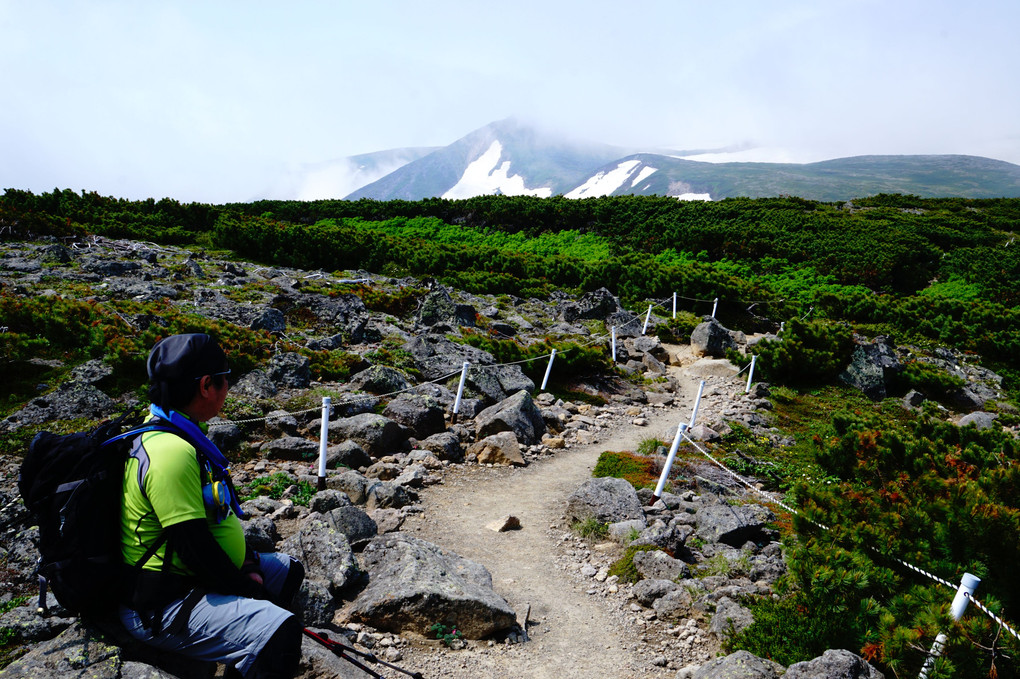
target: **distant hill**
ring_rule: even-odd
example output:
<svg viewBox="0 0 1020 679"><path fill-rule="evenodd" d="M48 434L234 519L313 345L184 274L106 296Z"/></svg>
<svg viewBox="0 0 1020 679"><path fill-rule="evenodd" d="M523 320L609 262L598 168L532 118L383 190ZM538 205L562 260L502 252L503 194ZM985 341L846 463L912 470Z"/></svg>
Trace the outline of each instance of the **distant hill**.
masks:
<svg viewBox="0 0 1020 679"><path fill-rule="evenodd" d="M492 194L548 196L559 195L575 198L630 194L675 196L687 199L717 200L729 197L762 197L793 195L815 200L834 201L883 193L904 193L927 197L957 196L969 198L1020 197L1020 166L987 158L957 155L862 156L805 164L783 163L710 163L687 159L696 152L631 149L567 140L508 119L487 125L446 146L431 150L349 193L346 198L400 199L415 200L431 197L462 198Z"/></svg>

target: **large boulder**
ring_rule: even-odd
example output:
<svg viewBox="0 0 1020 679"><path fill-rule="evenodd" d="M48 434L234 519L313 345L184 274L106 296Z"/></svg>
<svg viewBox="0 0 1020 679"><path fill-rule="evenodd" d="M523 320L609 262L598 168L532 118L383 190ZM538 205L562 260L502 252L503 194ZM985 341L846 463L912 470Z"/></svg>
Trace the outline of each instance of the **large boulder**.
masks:
<svg viewBox="0 0 1020 679"><path fill-rule="evenodd" d="M678 581L690 576L690 570L687 564L670 556L666 552L659 550L637 551L632 559L636 569L643 577L658 580Z"/></svg>
<svg viewBox="0 0 1020 679"><path fill-rule="evenodd" d="M540 442L542 437L546 432L546 426L540 411L526 391L520 391L501 402L484 410L476 416L476 436L479 440L503 431L512 431L520 442L526 445L532 445Z"/></svg>
<svg viewBox="0 0 1020 679"><path fill-rule="evenodd" d="M54 420L67 420L79 418L92 419L100 419L109 415L118 407L115 401L91 384L72 382L66 382L61 384L55 392L35 398L22 409L14 413L0 423L0 430L6 429L12 431L24 426L45 424Z"/></svg>
<svg viewBox="0 0 1020 679"><path fill-rule="evenodd" d="M375 394L390 394L407 390L412 385L405 375L396 369L388 366L375 365L353 375L349 380L350 386Z"/></svg>
<svg viewBox="0 0 1020 679"><path fill-rule="evenodd" d="M396 422L384 416L370 413L366 413L347 418L342 418L329 422L329 435L331 440L349 439L354 441L373 457L378 457L398 451L404 447L408 437L407 431Z"/></svg>
<svg viewBox="0 0 1020 679"><path fill-rule="evenodd" d="M796 663L790 666L783 678L788 679L884 679L884 675L860 657L849 651L841 649L837 650L829 649L821 656L812 660Z"/></svg>
<svg viewBox="0 0 1020 679"><path fill-rule="evenodd" d="M589 479L567 498L566 513L568 520L582 520L594 518L603 523L610 523L644 518L643 508L634 488L630 483L623 479L611 477Z"/></svg>
<svg viewBox="0 0 1020 679"><path fill-rule="evenodd" d="M720 503L703 506L695 514L697 536L708 542L719 542L735 547L740 547L748 541L767 542L764 536L766 524L775 518L771 511L759 504L733 505Z"/></svg>
<svg viewBox="0 0 1020 679"><path fill-rule="evenodd" d="M353 294L341 294L334 297L324 297L317 299L314 310L319 319L324 323L334 332L342 336L347 343L357 344L363 341L366 327L370 317L370 313L361 298Z"/></svg>
<svg viewBox="0 0 1020 679"><path fill-rule="evenodd" d="M859 390L869 398L876 401L884 399L887 395L887 390L902 370L902 366L897 357L894 346L887 337L877 337L873 342L857 344L852 355L850 364L839 374L838 379L846 384Z"/></svg>
<svg viewBox="0 0 1020 679"><path fill-rule="evenodd" d="M700 324L692 331L690 342L692 350L695 355L720 358L725 356L727 349L737 349L737 343L733 338L732 333L714 318L706 317L705 321Z"/></svg>
<svg viewBox="0 0 1020 679"><path fill-rule="evenodd" d="M353 548L358 548L377 535L379 531L376 522L361 508L351 505L343 505L330 510L325 516L325 520L334 528L345 536Z"/></svg>
<svg viewBox="0 0 1020 679"><path fill-rule="evenodd" d="M381 630L400 632L407 631L427 635L431 626L438 623L455 627L470 639L478 639L515 626L516 615L507 602L493 591L490 573L482 566L420 539L401 533L391 533L370 540L361 556L361 566L369 575L369 584L357 597L347 611L350 619L364 623Z"/></svg>
<svg viewBox="0 0 1020 679"><path fill-rule="evenodd" d="M276 384L288 388L296 388L300 389L307 388L310 384L311 379L310 364L310 359L295 352L285 352L276 354L270 358L267 371L270 379Z"/></svg>
<svg viewBox="0 0 1020 679"><path fill-rule="evenodd" d="M392 400L383 411L383 415L395 421L410 430L416 438L422 439L434 434L445 431L446 427L444 411L443 407L432 397L413 394L404 394Z"/></svg>
<svg viewBox="0 0 1020 679"><path fill-rule="evenodd" d="M311 514L301 525L297 533L280 543L280 551L292 556L302 563L306 572L306 577L295 599L295 605L301 609L304 621L310 624L327 624L331 622L335 607L334 599L339 597L354 584L358 569L350 542L344 534L336 529L335 525L319 514Z"/></svg>
<svg viewBox="0 0 1020 679"><path fill-rule="evenodd" d="M747 651L741 650L724 657L713 660L703 665L691 675L691 679L779 679L783 671L782 666L772 661L759 658Z"/></svg>
<svg viewBox="0 0 1020 679"><path fill-rule="evenodd" d="M754 622L753 614L749 609L739 604L728 597L722 597L718 602L709 627L710 632L720 639L726 638L730 635L742 632Z"/></svg>
<svg viewBox="0 0 1020 679"><path fill-rule="evenodd" d="M584 294L577 302L568 302L562 306L562 319L569 323L579 320L603 320L621 309L619 302L606 287L604 287Z"/></svg>
<svg viewBox="0 0 1020 679"><path fill-rule="evenodd" d="M513 432L505 431L485 438L469 446L467 450L467 456L474 455L478 463L484 464L523 466L527 463L521 454L518 441Z"/></svg>
<svg viewBox="0 0 1020 679"><path fill-rule="evenodd" d="M416 317L416 322L421 325L429 327L439 325L445 325L453 327L465 326L474 327L477 314L475 308L469 305L455 303L446 289L439 287L426 295L422 301Z"/></svg>

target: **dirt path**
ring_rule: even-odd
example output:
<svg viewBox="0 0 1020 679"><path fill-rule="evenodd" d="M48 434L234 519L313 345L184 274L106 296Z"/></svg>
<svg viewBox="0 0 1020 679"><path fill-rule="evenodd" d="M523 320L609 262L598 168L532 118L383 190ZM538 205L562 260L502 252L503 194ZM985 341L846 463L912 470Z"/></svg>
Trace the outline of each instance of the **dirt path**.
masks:
<svg viewBox="0 0 1020 679"><path fill-rule="evenodd" d="M589 478L600 453L607 450L634 450L640 441L651 436L664 439L669 428L676 425L693 403L694 382L679 375L683 388L672 408L647 408L649 425L632 425L632 418L623 417L594 444L575 447L521 469L463 467L446 476L444 483L423 492L424 514L408 522L404 529L485 566L492 574L494 590L508 600L521 620L530 604L529 643L513 645L479 646L455 652L416 652L416 660L426 676L555 679L602 677L673 677L676 671L652 665L641 643L642 632L621 610L630 605L621 596L614 599L592 595L576 575L557 562L567 530L562 516L566 497ZM510 514L520 519L522 529L497 534L486 525Z"/></svg>

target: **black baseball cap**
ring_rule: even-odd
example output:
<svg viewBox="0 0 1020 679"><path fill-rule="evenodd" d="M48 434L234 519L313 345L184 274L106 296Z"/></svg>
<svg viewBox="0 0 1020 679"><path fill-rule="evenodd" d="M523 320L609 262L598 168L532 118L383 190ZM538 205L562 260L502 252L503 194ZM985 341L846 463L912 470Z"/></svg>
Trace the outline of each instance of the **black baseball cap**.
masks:
<svg viewBox="0 0 1020 679"><path fill-rule="evenodd" d="M178 380L190 378L199 378L205 375L222 374L227 370L227 359L226 355L215 339L206 333L176 334L158 342L150 352L147 362L147 372L151 382L174 382Z"/></svg>

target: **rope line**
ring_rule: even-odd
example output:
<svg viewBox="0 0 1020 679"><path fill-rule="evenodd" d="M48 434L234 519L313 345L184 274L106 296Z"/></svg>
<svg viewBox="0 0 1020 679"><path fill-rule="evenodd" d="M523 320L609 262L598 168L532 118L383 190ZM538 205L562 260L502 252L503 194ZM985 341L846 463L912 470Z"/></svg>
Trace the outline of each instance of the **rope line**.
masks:
<svg viewBox="0 0 1020 679"><path fill-rule="evenodd" d="M998 624L1017 640L1020 640L1020 634L1015 630L1005 621L991 611L983 604L971 594L964 592L964 594L977 608L983 612Z"/></svg>

